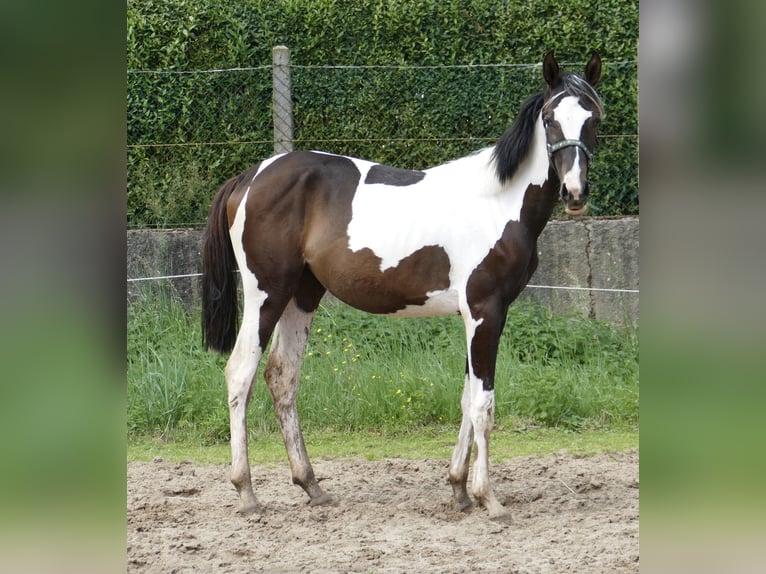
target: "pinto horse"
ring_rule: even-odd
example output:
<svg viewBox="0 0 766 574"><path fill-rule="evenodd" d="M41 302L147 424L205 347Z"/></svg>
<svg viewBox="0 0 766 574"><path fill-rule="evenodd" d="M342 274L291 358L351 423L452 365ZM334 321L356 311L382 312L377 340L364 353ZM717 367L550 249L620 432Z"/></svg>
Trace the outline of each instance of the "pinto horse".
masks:
<svg viewBox="0 0 766 574"><path fill-rule="evenodd" d="M246 413L260 359L273 334L273 340L264 373L283 435L294 484L300 484L314 505L334 502L317 481L305 448L296 405L300 367L314 314L326 290L353 307L371 313L410 317L461 314L466 332L467 362L461 403L462 420L449 471L455 506L464 511L472 505L467 488L472 443L477 445L471 493L494 519L509 517L490 486L487 449L494 416L494 374L499 341L509 307L529 281L538 263L536 241L560 198L571 215L584 214L589 190L587 177L603 107L594 89L601 76L601 58L594 52L582 76L562 72L552 52L547 53L541 66L546 88L526 100L515 121L495 145L458 160L422 171L411 171L354 158L319 152L291 152L267 159L221 185L213 201L203 248L203 337L207 348L231 354L225 369L230 419L232 462L231 479L241 497L240 513L261 511L253 491L248 456ZM238 330L236 267L240 271L244 302L241 324Z"/></svg>

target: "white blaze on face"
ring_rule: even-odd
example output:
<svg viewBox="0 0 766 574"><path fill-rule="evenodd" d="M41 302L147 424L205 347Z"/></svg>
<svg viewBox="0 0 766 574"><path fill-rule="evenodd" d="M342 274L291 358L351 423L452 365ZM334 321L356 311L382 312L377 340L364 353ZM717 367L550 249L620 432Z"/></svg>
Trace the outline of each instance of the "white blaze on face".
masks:
<svg viewBox="0 0 766 574"><path fill-rule="evenodd" d="M573 96L566 96L559 103L554 110L553 120L559 123L564 139L580 140L582 128L586 120L592 116L592 112L584 109L580 106L578 98ZM575 159L571 167L562 177L562 183L575 198L579 198L581 190L581 181L580 158L583 153L581 149L574 147Z"/></svg>

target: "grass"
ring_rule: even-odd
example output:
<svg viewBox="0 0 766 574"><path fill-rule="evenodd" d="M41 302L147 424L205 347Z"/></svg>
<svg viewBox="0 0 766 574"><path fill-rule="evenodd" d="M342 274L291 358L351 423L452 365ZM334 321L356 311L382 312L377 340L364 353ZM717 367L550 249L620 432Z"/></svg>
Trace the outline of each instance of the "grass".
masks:
<svg viewBox="0 0 766 574"><path fill-rule="evenodd" d="M311 458L329 458L360 457L369 460L379 460L390 458L449 460L457 437L457 429L435 427L404 434L390 434L367 431L344 432L332 431L319 431L307 433L305 439ZM613 452L621 452L638 448L638 432L634 430L588 430L575 432L558 429L543 428L521 431L498 428L492 434L491 461L497 463L519 456L545 454L559 452L582 456ZM229 444L205 445L188 441L170 442L148 436L133 440L128 448L128 461L149 461L156 457L173 462L188 460L218 464L228 464L230 460ZM287 459L280 433L262 433L250 445L250 460L252 464L265 464L286 463Z"/></svg>
<svg viewBox="0 0 766 574"><path fill-rule="evenodd" d="M399 319L368 315L337 303L327 303L317 312L303 365L298 405L304 431L324 445L344 436L342 452L359 437L369 436L372 443L382 435L387 443L416 432L421 438L443 434L450 450L460 421L460 399L465 362L465 344L461 318ZM552 431L583 437L589 432L608 431L635 435L638 424L638 346L636 330L622 330L598 321L553 315L540 305L525 303L512 306L501 345L496 378L496 420L499 438L506 430L516 439L529 436L539 440ZM152 445L156 441L207 446L227 443L229 430L223 370L226 358L202 350L198 310L188 310L170 293L155 290L128 308L128 434L131 445ZM260 374L249 408L249 430L253 442L268 444L279 432L268 392ZM415 446L405 442L397 452L410 452Z"/></svg>

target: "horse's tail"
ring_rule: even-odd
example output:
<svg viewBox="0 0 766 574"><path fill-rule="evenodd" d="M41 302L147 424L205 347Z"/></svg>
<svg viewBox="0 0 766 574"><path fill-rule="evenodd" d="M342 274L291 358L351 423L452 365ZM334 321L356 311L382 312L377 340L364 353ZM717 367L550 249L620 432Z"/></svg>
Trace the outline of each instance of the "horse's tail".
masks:
<svg viewBox="0 0 766 574"><path fill-rule="evenodd" d="M239 182L236 177L225 182L218 190L213 200L209 215L202 252L202 300L203 344L205 348L224 353L232 350L236 341L238 314L237 283L235 272L237 268L236 261L230 238L227 210L227 201Z"/></svg>

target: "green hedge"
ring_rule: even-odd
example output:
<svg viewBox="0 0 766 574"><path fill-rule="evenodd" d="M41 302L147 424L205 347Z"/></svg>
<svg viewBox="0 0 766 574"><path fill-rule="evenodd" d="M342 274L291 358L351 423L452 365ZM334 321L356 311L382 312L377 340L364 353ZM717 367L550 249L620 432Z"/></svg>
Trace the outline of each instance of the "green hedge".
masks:
<svg viewBox="0 0 766 574"><path fill-rule="evenodd" d="M128 224L171 226L203 222L213 192L220 182L272 153L271 98L271 47L282 43L291 49L296 148L328 150L411 168L432 166L491 144L512 121L523 99L543 86L538 64L546 51L553 47L565 68L581 71L592 47L598 49L606 63L600 90L607 112L593 172L593 213L609 215L638 213L637 140L637 75L638 3L624 0L579 0L565 3L542 0L515 2L445 0L428 2L358 0L348 1L250 0L236 3L208 0L128 1ZM457 68L444 66L500 63L508 66ZM209 69L250 68L211 74ZM326 65L387 67L331 68Z"/></svg>

